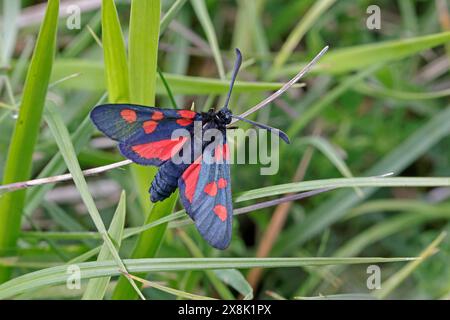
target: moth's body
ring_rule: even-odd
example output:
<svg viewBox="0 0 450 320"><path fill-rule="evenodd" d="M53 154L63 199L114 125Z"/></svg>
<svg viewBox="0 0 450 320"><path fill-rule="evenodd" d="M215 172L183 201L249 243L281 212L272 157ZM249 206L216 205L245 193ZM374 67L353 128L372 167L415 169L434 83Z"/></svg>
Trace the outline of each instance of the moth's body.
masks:
<svg viewBox="0 0 450 320"><path fill-rule="evenodd" d="M178 187L178 181L185 170L189 167L189 163L174 163L171 158L160 167L160 168L153 181L149 190L152 202L162 201L171 195ZM196 120L202 122L202 126L204 130L209 129L219 129L225 136L226 132L226 126L231 123L232 117L232 112L228 109L222 109L217 112L211 109L207 112L201 113L201 120ZM191 164L195 159L194 152L192 152L190 159ZM204 147L206 147L207 143L202 143L202 152Z"/></svg>

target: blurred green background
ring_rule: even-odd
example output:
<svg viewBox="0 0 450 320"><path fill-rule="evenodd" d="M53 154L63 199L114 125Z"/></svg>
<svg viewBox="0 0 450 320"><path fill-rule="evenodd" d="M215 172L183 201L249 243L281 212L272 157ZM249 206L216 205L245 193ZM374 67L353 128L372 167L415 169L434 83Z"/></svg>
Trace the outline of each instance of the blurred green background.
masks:
<svg viewBox="0 0 450 320"><path fill-rule="evenodd" d="M222 105L236 46L244 53L244 65L232 101L232 111L237 114L249 109L295 74L327 44L330 49L317 66L302 80L306 86L294 88L250 118L287 131L293 144L280 146L280 169L277 175L261 176L259 164L231 166L235 209L272 199L267 197L245 201L245 192L293 182L320 180L345 177L342 190L335 190L313 197L249 212L235 218L232 245L223 252L209 247L192 225L174 225L166 230L164 224L123 240L119 252L121 258L179 258L230 257L250 260L254 257L338 258L343 257L425 257L419 262L393 262L380 265L382 290L369 290L367 264L346 263L334 266L256 269L243 268L209 271L165 271L139 275L164 287L142 289L146 298L190 298L185 292L216 298L286 299L324 296L351 299L366 298L433 299L450 298L450 239L441 233L450 230L450 181L443 179L438 183L430 177L450 177L450 76L450 3L445 0L352 1L346 0L244 0L138 1L81 1L61 1L57 20L57 1L50 1L45 21L46 1L2 1L0 59L0 174L4 184L70 172L102 166L123 160L114 143L93 129L86 115L101 101L140 103L165 107L189 108L194 101L197 112ZM0 293L7 297L34 298L136 298L126 279L82 284L80 291L67 289L64 279L42 285L33 284L33 278L20 278L22 287L6 280L56 265L62 265L102 244L94 234L100 225L92 220L98 210L106 227L116 217L110 230L115 245L125 228L139 227L182 209L175 196L163 204L151 206L147 192L154 169L121 167L87 178L89 188L70 181L7 193L0 189L0 283ZM392 188L382 183L360 188L351 178L389 174L422 179ZM96 261L98 251L79 260ZM122 189L127 192L117 210ZM71 144L70 133L75 150L61 148Z"/></svg>

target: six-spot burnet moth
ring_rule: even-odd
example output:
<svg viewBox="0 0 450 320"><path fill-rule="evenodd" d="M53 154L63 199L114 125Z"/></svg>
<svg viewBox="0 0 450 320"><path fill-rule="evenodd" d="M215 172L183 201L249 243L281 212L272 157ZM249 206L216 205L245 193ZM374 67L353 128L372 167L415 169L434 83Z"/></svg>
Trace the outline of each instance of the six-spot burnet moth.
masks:
<svg viewBox="0 0 450 320"><path fill-rule="evenodd" d="M239 116L233 115L228 107L232 91L242 60L241 52L236 48L237 56L233 71L229 89L224 106L217 112L213 109L200 113L189 110L166 109L130 104L106 104L95 107L91 113L91 118L97 128L110 138L119 142L119 150L127 158L138 164L159 166L159 170L152 182L149 192L152 202L164 200L179 188L181 201L203 238L212 246L219 249L226 249L231 241L233 211L232 202L228 145L226 139L227 126L236 121L244 121L274 133L287 143L290 141L285 133L266 125L245 119L250 112L248 111ZM200 153L192 152L186 156L191 161L174 161L174 155L181 151L185 144L194 140L194 123L200 123L203 131L214 130L220 133L220 139L212 139L208 141L195 141L199 145ZM271 102L298 81L326 51L328 47L325 47L299 74L277 91L249 111L253 112ZM173 139L173 132L179 129L185 130L189 135Z"/></svg>

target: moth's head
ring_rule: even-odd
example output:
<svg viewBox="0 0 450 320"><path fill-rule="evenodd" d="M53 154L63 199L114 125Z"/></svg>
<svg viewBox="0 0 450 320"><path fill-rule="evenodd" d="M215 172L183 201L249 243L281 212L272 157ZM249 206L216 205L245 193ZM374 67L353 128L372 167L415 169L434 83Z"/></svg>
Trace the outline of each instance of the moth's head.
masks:
<svg viewBox="0 0 450 320"><path fill-rule="evenodd" d="M224 125L227 125L231 123L232 119L232 112L227 108L223 108L217 112L216 116L220 122Z"/></svg>

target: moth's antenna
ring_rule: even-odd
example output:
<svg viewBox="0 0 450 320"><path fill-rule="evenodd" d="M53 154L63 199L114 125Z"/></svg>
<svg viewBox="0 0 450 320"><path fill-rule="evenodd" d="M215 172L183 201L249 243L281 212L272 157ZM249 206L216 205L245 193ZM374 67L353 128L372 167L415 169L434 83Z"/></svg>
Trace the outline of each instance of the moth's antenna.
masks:
<svg viewBox="0 0 450 320"><path fill-rule="evenodd" d="M224 106L225 109L227 109L230 100L233 87L239 70L242 62L242 55L239 49L235 48L236 53L236 57L235 64L233 70L232 76L229 89L226 100Z"/></svg>
<svg viewBox="0 0 450 320"><path fill-rule="evenodd" d="M232 117L238 120L246 122L253 125L269 131L276 134L284 141L288 144L290 144L290 142L289 138L286 133L276 128L271 127L267 125L256 122L236 115L232 115Z"/></svg>

